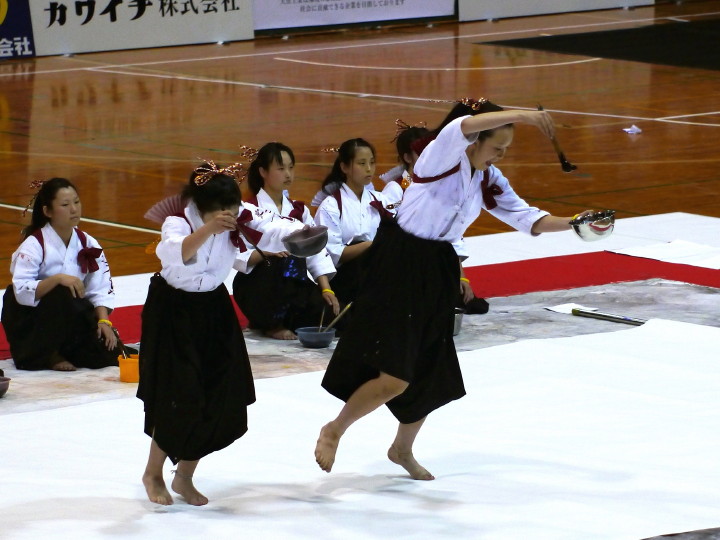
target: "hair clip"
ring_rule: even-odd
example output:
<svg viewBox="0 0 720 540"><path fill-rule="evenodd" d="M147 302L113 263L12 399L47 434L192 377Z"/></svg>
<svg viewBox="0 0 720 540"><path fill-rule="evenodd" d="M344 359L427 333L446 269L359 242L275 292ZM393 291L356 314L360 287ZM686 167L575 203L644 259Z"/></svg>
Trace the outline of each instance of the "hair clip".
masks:
<svg viewBox="0 0 720 540"><path fill-rule="evenodd" d="M217 175L225 175L234 177L239 184L244 177L242 169L243 168L242 164L238 163L233 164L226 167L219 168L212 160L207 160L193 171L197 175L194 179L194 183L198 186L202 186L212 178Z"/></svg>
<svg viewBox="0 0 720 540"><path fill-rule="evenodd" d="M427 123L423 121L417 123L413 125L410 125L400 119L395 120L396 129L396 133L394 137L390 142L394 142L403 132L411 128L427 128Z"/></svg>
<svg viewBox="0 0 720 540"><path fill-rule="evenodd" d="M338 147L326 147L321 149L321 151L325 153L339 153L340 148Z"/></svg>
<svg viewBox="0 0 720 540"><path fill-rule="evenodd" d="M29 183L28 186L31 189L37 190L36 191L23 211L22 215L24 218L27 212L34 203L40 190L47 180L34 180Z"/></svg>
<svg viewBox="0 0 720 540"><path fill-rule="evenodd" d="M253 162L257 158L259 151L251 147L243 144L240 148L240 155L249 162Z"/></svg>
<svg viewBox="0 0 720 540"><path fill-rule="evenodd" d="M480 109L482 105L483 105L489 101L485 98L482 97L478 100L474 100L473 98L466 97L458 101L460 103L471 108L471 109L476 111Z"/></svg>
<svg viewBox="0 0 720 540"><path fill-rule="evenodd" d="M457 100L429 100L430 102L437 103L458 103L466 106L476 111L480 109L482 105L488 102L489 100L481 96L478 100L468 97Z"/></svg>

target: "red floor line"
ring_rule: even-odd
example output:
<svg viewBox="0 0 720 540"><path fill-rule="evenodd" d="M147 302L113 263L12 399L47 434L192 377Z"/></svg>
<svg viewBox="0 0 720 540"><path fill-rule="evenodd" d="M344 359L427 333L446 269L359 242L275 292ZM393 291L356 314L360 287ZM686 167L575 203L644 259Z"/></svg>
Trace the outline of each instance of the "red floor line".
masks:
<svg viewBox="0 0 720 540"><path fill-rule="evenodd" d="M558 256L465 268L466 276L470 279L476 295L485 298L509 296L543 291L562 290L621 282L637 281L659 278L711 287L720 288L720 270L716 270L604 252ZM140 340L140 316L142 305L117 308L111 316L125 342L134 344ZM0 360L10 358L10 353L4 332L0 324ZM247 326L247 318L235 307L242 325Z"/></svg>

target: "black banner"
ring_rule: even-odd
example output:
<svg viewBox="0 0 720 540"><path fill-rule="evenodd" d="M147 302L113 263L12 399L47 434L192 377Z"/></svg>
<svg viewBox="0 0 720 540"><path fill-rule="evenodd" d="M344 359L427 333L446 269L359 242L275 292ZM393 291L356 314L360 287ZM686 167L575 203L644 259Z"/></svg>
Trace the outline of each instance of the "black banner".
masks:
<svg viewBox="0 0 720 540"><path fill-rule="evenodd" d="M15 58L25 58L35 56L35 50L29 6L29 0L0 0L0 61Z"/></svg>

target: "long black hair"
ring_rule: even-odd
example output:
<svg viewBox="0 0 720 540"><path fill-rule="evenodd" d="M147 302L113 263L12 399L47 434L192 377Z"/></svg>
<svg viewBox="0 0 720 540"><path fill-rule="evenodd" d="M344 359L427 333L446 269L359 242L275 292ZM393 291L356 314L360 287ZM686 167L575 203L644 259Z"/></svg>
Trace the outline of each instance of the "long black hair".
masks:
<svg viewBox="0 0 720 540"><path fill-rule="evenodd" d="M289 156L293 166L295 163L295 158L294 154L290 148L282 143L278 142L271 142L264 145L258 152L255 158L249 166L247 177L248 187L253 194L257 195L264 186L264 180L260 172L260 167L267 171L271 167L272 163L288 166L283 161L282 152L286 152Z"/></svg>
<svg viewBox="0 0 720 540"><path fill-rule="evenodd" d="M205 163L193 171L190 175L188 183L183 189L182 196L184 200L192 200L196 205L201 214L226 209L241 204L241 193L236 177L220 172L211 176L205 183L198 185L195 180L199 175L203 174L200 169L207 169L211 168L211 164Z"/></svg>
<svg viewBox="0 0 720 540"><path fill-rule="evenodd" d="M340 185L346 182L347 178L346 174L342 171L341 164L347 166L351 165L357 154L357 150L362 147L369 148L374 158L376 154L374 146L367 141L361 138L353 138L342 143L338 150L338 155L329 174L326 177L322 185L322 190L329 194L331 192L327 189L332 185Z"/></svg>
<svg viewBox="0 0 720 540"><path fill-rule="evenodd" d="M50 222L50 218L46 216L43 210L44 207L52 208L52 204L56 197L58 190L65 188L71 188L77 192L75 185L67 179L58 177L54 177L44 182L35 196L32 206L31 223L22 230L23 239L27 238L34 232L40 229Z"/></svg>
<svg viewBox="0 0 720 540"><path fill-rule="evenodd" d="M406 170L412 165L406 161L405 155L413 153L412 143L427 136L431 133L427 128L418 126L410 126L400 132L395 141L398 156L398 160Z"/></svg>

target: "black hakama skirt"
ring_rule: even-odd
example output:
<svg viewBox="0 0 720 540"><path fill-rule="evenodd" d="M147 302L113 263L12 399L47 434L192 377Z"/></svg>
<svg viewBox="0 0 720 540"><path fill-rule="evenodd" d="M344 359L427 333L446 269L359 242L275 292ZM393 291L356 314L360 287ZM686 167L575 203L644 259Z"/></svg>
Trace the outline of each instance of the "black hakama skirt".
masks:
<svg viewBox="0 0 720 540"><path fill-rule="evenodd" d="M255 401L254 383L244 339L227 288L223 285L210 292L190 293L172 287L157 273L152 278L142 316L142 329L140 355L140 378L137 395L144 402L145 418L144 430L175 463L181 460L197 460L214 451L227 447L247 431L247 406Z"/></svg>
<svg viewBox="0 0 720 540"><path fill-rule="evenodd" d="M337 268L336 274L331 281L331 285L339 301L344 304L350 303L356 300L369 268L369 262L368 252L364 251L361 255L339 265ZM349 315L344 323L348 325Z"/></svg>
<svg viewBox="0 0 720 540"><path fill-rule="evenodd" d="M466 394L453 339L454 308L459 286L459 264L457 255L450 243L419 238L404 231L393 221L382 221L371 248L367 251L369 267L363 284L353 307L353 320L339 340L321 384L328 392L345 401L363 384L383 372L410 383L405 391L387 403L387 407L401 423L409 424L420 420L439 407Z"/></svg>
<svg viewBox="0 0 720 540"><path fill-rule="evenodd" d="M249 274L238 272L233 281L233 295L239 308L248 319L251 328L267 331L282 327L292 330L302 327L318 325L323 310L326 305L319 287L308 277L305 259L289 256L284 258L278 257L269 257L269 265L264 261L256 265Z"/></svg>
<svg viewBox="0 0 720 540"><path fill-rule="evenodd" d="M98 324L92 303L85 298L74 298L66 286L57 286L41 298L37 306L27 306L17 303L12 285L7 288L3 297L2 321L8 340L12 357L16 368L26 370L41 370L50 369L60 360L59 355L77 367L95 369L118 365L118 356L121 352L121 344L109 351L97 333Z"/></svg>

